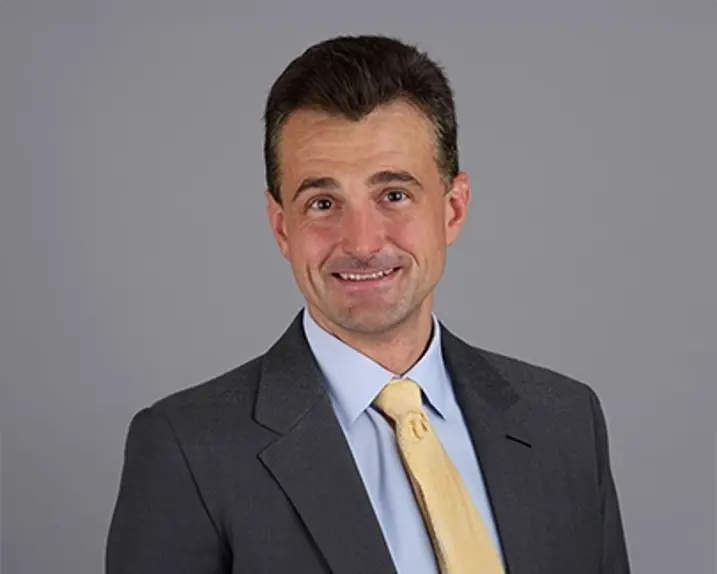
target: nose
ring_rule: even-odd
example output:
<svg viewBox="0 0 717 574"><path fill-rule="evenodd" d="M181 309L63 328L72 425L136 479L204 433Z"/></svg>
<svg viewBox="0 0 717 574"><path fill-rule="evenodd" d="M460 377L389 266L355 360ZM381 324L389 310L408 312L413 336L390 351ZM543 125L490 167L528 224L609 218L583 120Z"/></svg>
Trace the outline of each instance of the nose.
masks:
<svg viewBox="0 0 717 574"><path fill-rule="evenodd" d="M342 233L342 246L345 252L363 259L368 259L383 248L385 240L384 222L376 209L370 206L360 206L347 211L341 221Z"/></svg>

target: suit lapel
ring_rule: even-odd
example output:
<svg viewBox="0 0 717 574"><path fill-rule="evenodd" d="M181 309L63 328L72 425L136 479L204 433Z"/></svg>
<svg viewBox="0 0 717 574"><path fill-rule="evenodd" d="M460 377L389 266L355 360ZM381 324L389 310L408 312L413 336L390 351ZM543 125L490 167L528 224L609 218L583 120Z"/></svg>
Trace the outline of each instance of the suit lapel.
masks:
<svg viewBox="0 0 717 574"><path fill-rule="evenodd" d="M466 344L442 326L442 337L444 358L453 381L455 391L478 456L502 547L508 574L525 574L538 572L542 548L540 538L545 525L539 522L544 513L540 509L540 502L545 499L538 464L538 449L523 416L519 415L521 407L519 395L480 351Z"/></svg>
<svg viewBox="0 0 717 574"><path fill-rule="evenodd" d="M305 339L299 313L286 332L264 357L255 411L256 420L279 434L279 438L260 454L260 459L272 474L293 504L332 571L338 573L394 573L395 569L378 522L347 442L334 413L320 373Z"/></svg>

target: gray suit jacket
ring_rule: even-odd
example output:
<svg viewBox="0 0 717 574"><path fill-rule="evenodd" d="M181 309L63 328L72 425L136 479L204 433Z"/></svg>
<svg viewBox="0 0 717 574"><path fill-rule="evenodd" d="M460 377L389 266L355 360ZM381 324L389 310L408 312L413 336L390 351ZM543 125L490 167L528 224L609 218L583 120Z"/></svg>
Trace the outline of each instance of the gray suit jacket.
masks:
<svg viewBox="0 0 717 574"><path fill-rule="evenodd" d="M395 572L384 538L303 332L299 314L288 329L267 353L209 382L176 393L137 413L130 424L119 490L107 541L106 574L270 574L292 573L381 574ZM548 370L472 347L441 326L444 355L481 464L507 562L508 574L627 574L629 569L617 497L610 466L605 422L598 398L589 387Z"/></svg>

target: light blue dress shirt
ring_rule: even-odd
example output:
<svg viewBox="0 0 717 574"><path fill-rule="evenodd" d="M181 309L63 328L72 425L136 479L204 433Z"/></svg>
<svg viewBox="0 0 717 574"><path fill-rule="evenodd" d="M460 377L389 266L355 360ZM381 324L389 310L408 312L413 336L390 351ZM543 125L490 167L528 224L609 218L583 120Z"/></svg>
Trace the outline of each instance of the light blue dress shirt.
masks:
<svg viewBox="0 0 717 574"><path fill-rule="evenodd" d="M371 406L378 393L392 378L403 376L413 379L422 387L427 415L438 436L460 473L500 552L499 542L480 468L464 419L454 395L450 377L443 361L438 320L433 316L433 336L429 347L417 363L406 373L391 373L369 358L344 343L320 327L305 308L303 315L303 326L311 349L326 379L329 394L338 419L348 441L398 572L414 574L437 574L437 567L430 540L398 452L393 431L383 416Z"/></svg>

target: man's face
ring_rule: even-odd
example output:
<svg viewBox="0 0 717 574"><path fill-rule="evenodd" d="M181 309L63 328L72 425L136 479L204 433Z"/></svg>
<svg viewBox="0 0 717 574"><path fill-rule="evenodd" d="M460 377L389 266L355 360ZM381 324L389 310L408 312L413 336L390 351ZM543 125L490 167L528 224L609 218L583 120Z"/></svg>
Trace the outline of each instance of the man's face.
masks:
<svg viewBox="0 0 717 574"><path fill-rule="evenodd" d="M430 315L432 308L432 293L444 270L447 246L454 242L465 219L470 193L467 177L461 173L447 189L436 165L436 144L432 126L424 114L405 102L401 101L376 109L359 123L313 110L302 110L293 114L283 126L278 152L281 174L281 206L267 193L267 210L274 235L284 256L290 261L295 278L313 316L329 331L366 335L384 334L421 316Z"/></svg>

